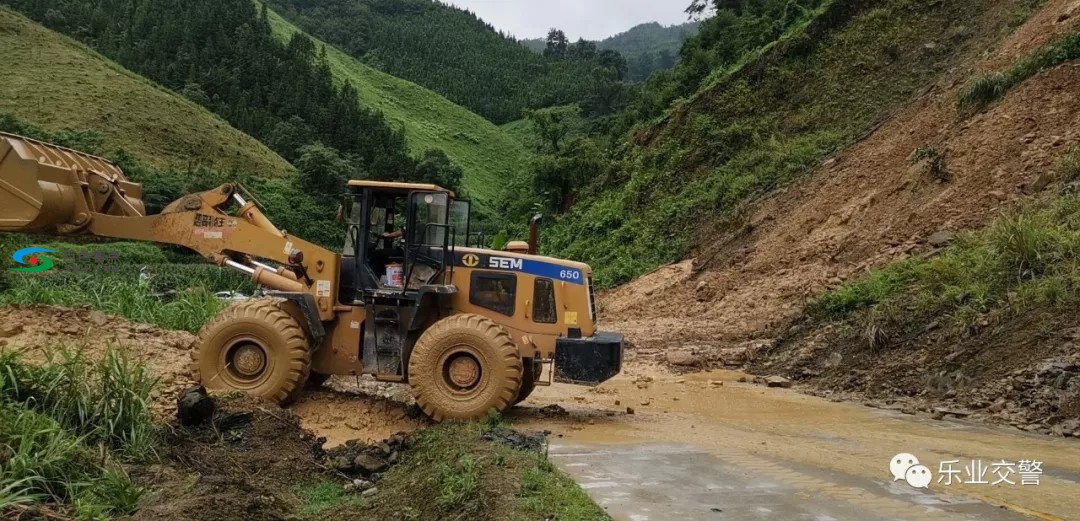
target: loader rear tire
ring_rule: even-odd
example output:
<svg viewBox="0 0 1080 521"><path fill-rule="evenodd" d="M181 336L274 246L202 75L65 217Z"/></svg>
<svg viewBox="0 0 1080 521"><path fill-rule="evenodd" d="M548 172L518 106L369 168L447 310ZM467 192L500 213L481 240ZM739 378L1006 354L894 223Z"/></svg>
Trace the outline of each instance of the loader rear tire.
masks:
<svg viewBox="0 0 1080 521"><path fill-rule="evenodd" d="M311 357L308 341L298 322L288 313L279 307L276 299L255 299L234 304L222 311L200 330L193 353L193 376L208 389L222 391L238 391L281 404L291 401L303 390L310 371Z"/></svg>
<svg viewBox="0 0 1080 521"><path fill-rule="evenodd" d="M501 412L512 404L522 385L522 362L515 345L507 332L494 321L476 314L458 314L439 320L420 336L409 359L409 384L418 404L425 413L435 421L480 419L493 410Z"/></svg>

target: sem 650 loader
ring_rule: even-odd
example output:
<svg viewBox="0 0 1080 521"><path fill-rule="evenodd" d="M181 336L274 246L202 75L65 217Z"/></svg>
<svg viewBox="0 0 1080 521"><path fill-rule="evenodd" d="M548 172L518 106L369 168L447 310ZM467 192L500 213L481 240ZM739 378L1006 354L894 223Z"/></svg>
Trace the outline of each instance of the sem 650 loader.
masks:
<svg viewBox="0 0 1080 521"><path fill-rule="evenodd" d="M14 135L0 133L0 231L66 236L86 235L172 244L189 248L215 264L248 273L271 297L232 304L202 328L193 350L193 372L209 389L236 390L284 403L298 396L309 380L319 381L330 375L372 375L378 380L407 383L424 412L435 420L476 418L524 400L535 387L557 381L593 386L614 376L622 366L622 335L596 331L590 268L586 264L523 253L520 244L508 252L455 245L468 236L469 205L439 186L350 180L340 213L347 230L342 253L333 252L278 230L244 189L235 183L180 198L155 215L145 215L141 184L129 182L119 168L104 159ZM400 248L388 237L395 228L403 231Z"/></svg>

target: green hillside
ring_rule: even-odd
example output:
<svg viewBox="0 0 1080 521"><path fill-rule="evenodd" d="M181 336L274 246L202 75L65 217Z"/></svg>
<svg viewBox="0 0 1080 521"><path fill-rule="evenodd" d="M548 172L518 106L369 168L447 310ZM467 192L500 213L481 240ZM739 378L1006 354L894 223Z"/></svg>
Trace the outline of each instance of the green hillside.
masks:
<svg viewBox="0 0 1080 521"><path fill-rule="evenodd" d="M440 148L465 171L463 187L477 209L488 210L507 179L517 175L531 157L522 145L499 128L483 118L425 88L376 70L347 55L339 50L316 40L327 48L327 57L334 75L338 80L351 82L358 90L363 103L381 111L395 124L404 128L410 149L416 153L433 148ZM269 11L270 21L275 33L284 39L298 32L298 28L274 12Z"/></svg>
<svg viewBox="0 0 1080 521"><path fill-rule="evenodd" d="M38 25L5 7L0 7L0 46L4 55L4 75L0 85L0 114L8 113L27 123L55 129L94 130L102 135L104 151L123 149L145 164L160 169L186 169L206 167L222 171L255 172L280 175L293 170L287 162L258 141L234 128L220 118L199 106L158 86L112 62L81 44Z"/></svg>
<svg viewBox="0 0 1080 521"><path fill-rule="evenodd" d="M512 38L500 32L471 12L443 2L423 0L266 0L280 14L308 33L339 48L346 53L379 70L410 81L436 92L497 124L519 119L525 109L577 103L595 91L593 71L598 65L626 68L618 53L600 53L593 44L577 47L563 40L558 52L540 56L523 48Z"/></svg>

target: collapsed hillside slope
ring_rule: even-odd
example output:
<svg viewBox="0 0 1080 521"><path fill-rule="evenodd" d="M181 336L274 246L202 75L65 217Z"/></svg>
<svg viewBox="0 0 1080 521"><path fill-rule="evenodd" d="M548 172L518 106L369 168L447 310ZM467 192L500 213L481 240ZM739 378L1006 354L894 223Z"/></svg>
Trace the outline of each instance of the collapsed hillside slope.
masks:
<svg viewBox="0 0 1080 521"><path fill-rule="evenodd" d="M264 145L198 105L127 70L71 39L47 29L4 7L0 7L0 48L4 49L5 71L0 84L0 113L9 113L26 122L51 129L95 130L101 132L106 150L123 149L145 164L158 169L186 169L200 166L222 171L242 171L281 176L293 170L287 162Z"/></svg>
<svg viewBox="0 0 1080 521"><path fill-rule="evenodd" d="M1023 188L1032 186L1061 153L1080 141L1079 67L1072 63L1039 75L1018 86L1000 103L967 119L957 112L957 92L976 71L1001 68L1038 49L1054 36L1076 29L1080 16L1076 0L1051 1L1002 42L961 48L955 56L942 58L953 63L923 94L857 143L821 164L810 176L762 202L732 227L708 227L700 234L693 261L666 266L608 294L606 310L644 354L664 355L672 338L684 341L683 348L717 361L725 350L755 339L767 339L801 313L807 301L825 289L895 259L935 248L928 240L937 232L962 230L982 225L1013 202L1027 197ZM913 150L927 146L944 152L951 180L941 184L928 175L926 163L912 164ZM981 34L999 34L1011 2L994 2L983 15ZM980 57L987 48L994 49L985 57Z"/></svg>

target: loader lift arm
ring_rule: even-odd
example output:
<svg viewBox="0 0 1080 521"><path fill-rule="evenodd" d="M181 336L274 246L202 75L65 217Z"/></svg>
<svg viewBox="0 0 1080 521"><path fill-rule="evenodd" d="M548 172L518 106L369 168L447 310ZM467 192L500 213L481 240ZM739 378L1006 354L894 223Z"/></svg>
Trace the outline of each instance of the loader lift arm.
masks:
<svg viewBox="0 0 1080 521"><path fill-rule="evenodd" d="M129 182L120 169L102 158L15 135L0 133L0 231L21 232L60 236L86 235L172 244L192 249L214 264L246 272L258 284L283 292L310 293L317 303L318 313L322 320L333 319L340 255L281 231L270 222L253 198L238 184L228 183L213 189L184 196L165 207L159 215L145 215L141 185ZM277 269L253 259L265 259L282 265ZM233 215L226 210L234 204L239 208Z"/></svg>

